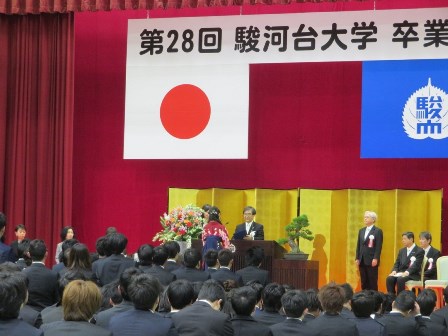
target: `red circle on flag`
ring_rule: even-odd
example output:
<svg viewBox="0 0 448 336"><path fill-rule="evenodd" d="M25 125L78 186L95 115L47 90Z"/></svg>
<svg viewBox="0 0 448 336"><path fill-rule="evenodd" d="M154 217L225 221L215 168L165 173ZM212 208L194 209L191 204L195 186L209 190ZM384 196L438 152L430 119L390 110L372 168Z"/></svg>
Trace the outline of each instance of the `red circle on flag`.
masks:
<svg viewBox="0 0 448 336"><path fill-rule="evenodd" d="M160 117L163 126L170 135L180 139L190 139L200 134L205 128L209 121L211 113L211 108L209 100L206 94L199 88L190 84L182 84L171 89L165 96L162 101L160 108Z"/></svg>

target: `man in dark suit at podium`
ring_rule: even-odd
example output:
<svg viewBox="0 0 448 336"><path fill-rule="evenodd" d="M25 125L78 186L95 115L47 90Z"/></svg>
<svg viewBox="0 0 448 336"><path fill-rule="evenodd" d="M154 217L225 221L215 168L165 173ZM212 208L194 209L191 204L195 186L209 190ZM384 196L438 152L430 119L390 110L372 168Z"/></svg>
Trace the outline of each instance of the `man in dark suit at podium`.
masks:
<svg viewBox="0 0 448 336"><path fill-rule="evenodd" d="M365 227L359 230L356 252L356 264L358 265L361 279L361 288L364 290L368 289L373 290L378 290L378 269L380 262L380 257L382 248L383 236L382 230L374 225L378 217L375 212L370 211L366 211L364 215L364 221Z"/></svg>
<svg viewBox="0 0 448 336"><path fill-rule="evenodd" d="M246 206L243 211L244 220L245 222L236 226L235 232L232 239L239 240L237 239L252 240L264 240L264 230L263 225L254 221L256 210L251 206Z"/></svg>

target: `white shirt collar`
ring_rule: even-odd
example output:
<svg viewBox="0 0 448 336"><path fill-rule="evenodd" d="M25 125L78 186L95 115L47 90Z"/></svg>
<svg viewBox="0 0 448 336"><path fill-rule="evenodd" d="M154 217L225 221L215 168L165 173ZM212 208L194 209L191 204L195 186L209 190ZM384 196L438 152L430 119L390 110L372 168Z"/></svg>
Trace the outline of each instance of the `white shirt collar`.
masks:
<svg viewBox="0 0 448 336"><path fill-rule="evenodd" d="M431 245L429 245L425 250L424 248L425 253L425 257L429 251L431 247Z"/></svg>
<svg viewBox="0 0 448 336"><path fill-rule="evenodd" d="M411 247L407 248L407 250L408 252L412 251L413 248L414 250L415 244L414 242L413 245Z"/></svg>

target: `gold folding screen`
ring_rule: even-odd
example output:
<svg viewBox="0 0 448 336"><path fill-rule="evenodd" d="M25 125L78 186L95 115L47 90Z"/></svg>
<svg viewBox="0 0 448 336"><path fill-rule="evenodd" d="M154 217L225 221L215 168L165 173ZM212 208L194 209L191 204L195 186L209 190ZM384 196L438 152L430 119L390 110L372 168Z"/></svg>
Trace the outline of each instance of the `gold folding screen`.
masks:
<svg viewBox="0 0 448 336"><path fill-rule="evenodd" d="M349 189L334 190L293 189L289 190L255 189L242 190L213 188L203 190L170 188L169 193L169 208L192 203L201 206L207 203L218 206L221 210L223 223L226 223L229 234L233 234L236 225L243 222L242 211L245 206L252 205L257 209L256 221L265 225L265 240L275 240L284 236L284 227L300 210L300 214L307 214L311 224L310 228L316 236L313 242L301 240L300 248L310 255L310 259L319 261L319 287L332 280L340 283L349 282L356 290L360 289L359 276L355 262L355 253L358 230L363 227L363 215L366 210L376 211L378 218L377 224L383 231L384 236L381 263L379 270L379 289L385 292L385 280L391 269L401 245L401 232L414 231L418 245L418 234L422 231L430 231L433 237L433 246L440 249L441 235L441 210L442 190L420 191L395 189L382 191Z"/></svg>

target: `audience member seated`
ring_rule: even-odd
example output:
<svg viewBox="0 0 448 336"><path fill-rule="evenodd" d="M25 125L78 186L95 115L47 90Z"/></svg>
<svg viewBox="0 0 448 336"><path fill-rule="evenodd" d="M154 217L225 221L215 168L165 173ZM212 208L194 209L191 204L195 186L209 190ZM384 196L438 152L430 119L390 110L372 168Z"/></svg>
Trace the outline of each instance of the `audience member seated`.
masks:
<svg viewBox="0 0 448 336"><path fill-rule="evenodd" d="M68 265L68 255L72 246L80 242L76 239L67 239L62 242L61 249L61 251L59 255L59 263L54 265L53 266L52 268L53 272L57 273L59 277L63 276L63 273Z"/></svg>
<svg viewBox="0 0 448 336"><path fill-rule="evenodd" d="M86 280L85 274L74 271L67 271L58 281L59 296L60 300L55 304L51 306L45 308L41 311L42 319L43 323L49 323L63 320L63 314L62 299L64 290L68 283L75 280Z"/></svg>
<svg viewBox="0 0 448 336"><path fill-rule="evenodd" d="M245 285L251 287L256 293L257 301L255 307L254 314L252 315L258 314L259 311L262 310L262 295L264 287L258 281L254 280L252 281L250 281Z"/></svg>
<svg viewBox="0 0 448 336"><path fill-rule="evenodd" d="M167 288L165 288L161 294L160 296L159 303L157 308L157 312L162 315L167 316L167 314L170 314L172 308L170 303L168 299L167 290Z"/></svg>
<svg viewBox="0 0 448 336"><path fill-rule="evenodd" d="M206 272L210 274L210 275L215 272L216 272L219 267L218 255L218 251L214 249L210 249L205 253L204 258L205 268Z"/></svg>
<svg viewBox="0 0 448 336"><path fill-rule="evenodd" d="M379 292L375 290L366 290L365 293L373 298L374 304L374 311L371 315L372 318L377 319L381 317L382 317L382 309L384 294Z"/></svg>
<svg viewBox="0 0 448 336"><path fill-rule="evenodd" d="M304 329L304 325L303 318L305 313L307 309L307 298L306 293L300 290L289 290L281 297L282 308L287 318L282 322L270 326L273 336L277 336L300 335Z"/></svg>
<svg viewBox="0 0 448 336"><path fill-rule="evenodd" d="M307 297L307 310L304 316L303 321L306 322L313 320L319 316L322 311L322 307L320 302L318 298L318 291L315 289L310 289L305 292Z"/></svg>
<svg viewBox="0 0 448 336"><path fill-rule="evenodd" d="M233 290L231 298L231 305L235 314L232 316L231 321L234 331L234 336L244 336L249 335L264 336L268 336L272 335L269 328L254 319L251 315L254 311L257 300L257 295L254 289L248 286L244 286Z"/></svg>
<svg viewBox="0 0 448 336"><path fill-rule="evenodd" d="M115 315L129 310L133 308L133 304L130 299L128 292L128 288L134 276L144 273L135 267L126 269L120 276L119 281L119 290L122 297L122 302L116 305L109 309L100 312L95 316L96 324L105 328L107 328L109 324L110 319Z"/></svg>
<svg viewBox="0 0 448 336"><path fill-rule="evenodd" d="M108 328L116 335L125 336L137 336L144 335L163 336L178 335L171 320L155 313L155 311L159 302L159 298L162 288L158 280L149 274L143 273L133 277L128 287L128 294L135 308L116 315L111 318Z"/></svg>
<svg viewBox="0 0 448 336"><path fill-rule="evenodd" d="M220 312L221 306L225 297L225 292L222 286L216 280L206 280L202 286L198 296L198 300L191 305L184 308L171 317L180 336L206 336L210 335L219 336L230 336L234 335L232 324L228 315L224 313Z"/></svg>
<svg viewBox="0 0 448 336"><path fill-rule="evenodd" d="M237 271L236 273L241 276L244 284L246 284L250 281L256 280L265 287L270 281L269 278L269 272L265 270L259 268L261 265L264 258L264 251L261 247L255 246L248 249L246 253L245 260L246 267L242 269Z"/></svg>
<svg viewBox="0 0 448 336"><path fill-rule="evenodd" d="M17 253L18 259L16 262L16 266L17 264L20 268L22 270L27 267L31 265L32 261L29 255L29 250L30 242L31 242L28 238L24 238L17 246Z"/></svg>
<svg viewBox="0 0 448 336"><path fill-rule="evenodd" d="M194 289L190 281L184 280L175 280L174 282L170 283L167 289L167 297L170 303L171 309L170 313L165 316L170 317L182 309L190 305L195 301L193 301L194 295Z"/></svg>
<svg viewBox="0 0 448 336"><path fill-rule="evenodd" d="M425 267L424 276L424 282L427 280L433 280L437 279L437 259L441 256L441 252L433 247L431 246L432 240L432 236L430 232L424 231L419 234L420 247L423 249L428 260Z"/></svg>
<svg viewBox="0 0 448 336"><path fill-rule="evenodd" d="M220 267L216 272L211 273L211 278L219 281L223 283L228 280L234 280L238 287L243 285L243 281L241 275L234 273L231 269L233 265L233 261L234 257L232 252L228 249L221 249L218 254L218 259Z"/></svg>
<svg viewBox="0 0 448 336"><path fill-rule="evenodd" d="M28 305L40 312L43 309L54 304L58 301L58 283L57 274L53 272L45 266L45 261L48 255L47 248L43 240L35 239L30 242L29 254L32 260L32 264L23 270L29 281L28 290L29 294L28 301Z"/></svg>
<svg viewBox="0 0 448 336"><path fill-rule="evenodd" d="M137 267L146 273L151 267L153 263L154 247L148 244L144 244L139 247L139 248L137 252L138 260L138 265Z"/></svg>
<svg viewBox="0 0 448 336"><path fill-rule="evenodd" d="M130 267L134 267L135 263L134 260L126 257L122 254L126 247L128 240L122 233L112 233L106 236L105 252L107 256L106 258L100 259L94 262L92 266L93 271L95 274L99 284L101 286L105 285L119 278L123 271Z"/></svg>
<svg viewBox="0 0 448 336"><path fill-rule="evenodd" d="M13 251L11 247L3 243L2 239L5 233L6 227L6 217L1 211L0 213L0 264L7 261L14 262L15 262L16 258Z"/></svg>
<svg viewBox="0 0 448 336"><path fill-rule="evenodd" d="M419 306L415 304L414 294L409 291L405 290L400 292L393 302L392 305L392 311L377 320L385 324L389 336L390 335L402 336L417 335L422 336L427 334L426 332L427 328L425 322L421 316ZM415 318L411 317L415 316Z"/></svg>
<svg viewBox="0 0 448 336"><path fill-rule="evenodd" d="M81 336L87 335L104 336L110 336L113 334L105 329L89 322L92 318L94 313L98 310L101 304L101 294L97 285L93 281L74 280L67 285L64 291L62 300L63 314L64 320L41 325L41 328L46 336L76 335Z"/></svg>
<svg viewBox="0 0 448 336"><path fill-rule="evenodd" d="M43 332L32 326L26 322L18 318L21 307L26 304L27 292L26 277L20 272L14 272L0 271L0 335L11 336L34 336L43 335Z"/></svg>
<svg viewBox="0 0 448 336"><path fill-rule="evenodd" d="M19 314L19 319L23 320L35 328L39 328L42 323L41 313L32 308L24 303L21 308ZM0 264L0 273L6 273L10 272L13 273L15 272L20 273L21 276L25 277L26 283L27 288L28 286L28 280L23 272L22 274L20 267L18 265L11 262L5 262L2 264Z"/></svg>
<svg viewBox="0 0 448 336"><path fill-rule="evenodd" d="M13 251L15 258L15 262L19 259L18 246L25 238L26 240L26 228L24 224L18 224L15 228L15 232L16 240L13 241L10 245Z"/></svg>
<svg viewBox="0 0 448 336"><path fill-rule="evenodd" d="M101 286L102 303L99 312L109 309L121 303L123 300L122 296L119 290L119 280L116 280L112 282L102 287Z"/></svg>
<svg viewBox="0 0 448 336"><path fill-rule="evenodd" d="M431 319L433 322L444 326L444 327L448 328L448 287L446 287L443 291L443 295L445 303L445 305L443 308L436 310L430 315Z"/></svg>
<svg viewBox="0 0 448 336"><path fill-rule="evenodd" d="M324 312L315 319L306 323L307 327L307 335L330 335L359 336L358 331L354 322L341 316L340 313L342 310L345 299L345 293L342 287L332 282L322 287L319 291L318 296Z"/></svg>
<svg viewBox="0 0 448 336"><path fill-rule="evenodd" d="M363 291L353 295L351 301L351 306L354 316L351 320L355 323L359 333L359 335L368 335L383 336L387 336L386 328L385 328L384 324L380 322L376 319L372 319L371 316L375 310L375 298L367 291Z"/></svg>
<svg viewBox="0 0 448 336"><path fill-rule="evenodd" d="M197 250L193 248L185 249L184 258L184 262L185 268L180 268L171 272L176 275L176 279L184 279L188 280L192 282L199 281L205 281L210 278L210 275L199 269L201 260L201 253Z"/></svg>
<svg viewBox="0 0 448 336"><path fill-rule="evenodd" d="M340 286L344 289L345 297L343 308L340 315L346 318L354 318L355 316L352 311L351 306L351 300L353 296L353 289L351 285L347 283L345 283Z"/></svg>
<svg viewBox="0 0 448 336"><path fill-rule="evenodd" d="M424 289L418 296L416 299L420 309L420 313L421 313L427 327L427 334L433 336L437 336L448 335L447 328L439 324L434 322L430 317L434 310L436 305L437 297L435 292L431 289Z"/></svg>
<svg viewBox="0 0 448 336"><path fill-rule="evenodd" d="M164 265L164 269L168 271L169 272L171 272L180 268L180 265L177 260L180 252L180 248L179 244L175 241L169 241L163 244L163 246L167 249L168 253L168 258Z"/></svg>
<svg viewBox="0 0 448 336"><path fill-rule="evenodd" d="M262 293L263 310L257 312L254 316L256 320L268 326L284 321L285 317L279 313L281 308L281 298L285 292L285 290L283 286L277 283L269 283L264 289Z"/></svg>
<svg viewBox="0 0 448 336"><path fill-rule="evenodd" d="M86 245L79 243L77 243L68 250L68 254L67 265L66 269L60 272L60 275L62 275L66 272L79 273L83 275L85 280L89 280L93 281L97 283L96 277L92 270L91 260L89 251Z"/></svg>
<svg viewBox="0 0 448 336"><path fill-rule="evenodd" d="M163 286L167 286L176 279L176 276L172 273L164 269L163 265L166 263L168 256L168 251L164 245L154 248L153 259L153 264L151 268L145 270L145 272L157 278Z"/></svg>

